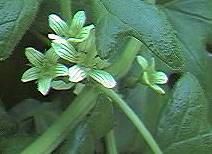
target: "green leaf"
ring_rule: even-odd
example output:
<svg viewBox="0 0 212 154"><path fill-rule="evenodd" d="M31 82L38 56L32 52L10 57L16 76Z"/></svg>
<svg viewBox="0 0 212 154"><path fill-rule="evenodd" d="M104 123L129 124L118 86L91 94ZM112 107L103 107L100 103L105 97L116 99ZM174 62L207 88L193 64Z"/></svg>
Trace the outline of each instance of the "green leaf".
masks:
<svg viewBox="0 0 212 154"><path fill-rule="evenodd" d="M23 73L21 81L24 82L32 81L38 79L40 71L40 69L36 67L33 67L24 72L24 75Z"/></svg>
<svg viewBox="0 0 212 154"><path fill-rule="evenodd" d="M34 99L25 99L17 105L12 108L9 112L13 117L15 117L18 122L19 126L21 132L25 132L24 128L27 129L36 134L40 134L44 132L54 121L58 118L62 111L59 105L55 102L47 103L48 102L43 103L38 101ZM30 121L32 122L29 124L25 122Z"/></svg>
<svg viewBox="0 0 212 154"><path fill-rule="evenodd" d="M112 88L116 86L116 82L112 76L112 75L102 70L92 70L89 74L93 79L100 83L107 88Z"/></svg>
<svg viewBox="0 0 212 154"><path fill-rule="evenodd" d="M129 35L134 36L145 44L149 49L169 66L174 69L182 69L184 62L182 54L181 44L176 36L175 31L172 27L163 11L159 9L154 5L151 5L140 0L132 0L129 4L129 0L90 0L92 3L94 9L93 13L95 20L96 24L97 36L97 46L101 51L103 55L108 55L108 53L115 45L118 37L124 35Z"/></svg>
<svg viewBox="0 0 212 154"><path fill-rule="evenodd" d="M185 63L185 67L186 71L192 72L198 79L200 81L204 88L208 89L212 89L212 84L207 84L212 82L211 73L211 69L210 65L212 60L212 58L207 50L207 44L212 44L212 21L211 23L212 17L212 1L206 0L182 0L184 1L178 0L164 1L160 0L158 3L162 6L169 20L177 31L177 35L179 39L183 45L184 56L186 60ZM206 81L206 72L210 77ZM211 101L212 98L210 93L208 96ZM192 24L192 29L191 27Z"/></svg>
<svg viewBox="0 0 212 154"><path fill-rule="evenodd" d="M42 93L43 95L47 95L50 89L52 78L50 77L44 77L46 76L43 77L38 79L38 91Z"/></svg>
<svg viewBox="0 0 212 154"><path fill-rule="evenodd" d="M75 65L69 68L69 81L73 82L77 82L81 81L87 77L87 72L86 68L82 67L78 65Z"/></svg>
<svg viewBox="0 0 212 154"><path fill-rule="evenodd" d="M81 124L73 131L71 133L65 140L64 142L58 150L56 150L56 154L93 154L94 152L94 140L91 134L90 135L90 131L86 124Z"/></svg>
<svg viewBox="0 0 212 154"><path fill-rule="evenodd" d="M25 49L25 51L26 49L25 54L30 63L34 65L35 66L39 67L43 65L43 61L45 56L40 52L34 49L34 48L29 47Z"/></svg>
<svg viewBox="0 0 212 154"><path fill-rule="evenodd" d="M0 143L0 153L5 154L16 154L21 153L22 150L30 144L32 143L35 138L35 136L31 135L20 135L16 136L12 136L5 138Z"/></svg>
<svg viewBox="0 0 212 154"><path fill-rule="evenodd" d="M115 123L115 117L114 108L112 102L108 100L109 99L103 96L99 96L97 100L97 103L91 115L87 121L89 127L91 131L91 134L97 139L101 138L102 137L107 133L114 127Z"/></svg>
<svg viewBox="0 0 212 154"><path fill-rule="evenodd" d="M9 0L11 1L5 0L1 0L0 9L0 15L1 13L0 22L0 60L3 60L7 58L11 55L11 52L20 40L29 27L35 17L37 11L42 0Z"/></svg>
<svg viewBox="0 0 212 154"><path fill-rule="evenodd" d="M208 122L207 116L207 101L205 97L204 92L195 76L187 72L183 77L177 84L173 94L172 98L170 98L168 103L163 111L159 122L157 135L158 141L163 149L164 153L170 154L179 154L177 153L186 154L200 154L202 153L207 154L211 153L212 147L212 135L210 126Z"/></svg>
<svg viewBox="0 0 212 154"><path fill-rule="evenodd" d="M158 2L165 12L169 20L177 31L177 35L183 45L183 51L186 59L185 64L185 70L193 73L198 79L205 91L209 102L212 100L211 89L212 91L212 84L212 76L211 78L212 70L211 68L212 64L212 57L210 53L211 50L210 47L212 43L212 5L212 1L208 0L190 0L183 1L179 0L175 0L168 1L160 0ZM212 109L211 102L209 109ZM191 26L189 26L192 25L192 29Z"/></svg>
<svg viewBox="0 0 212 154"><path fill-rule="evenodd" d="M49 25L51 28L57 35L62 36L66 36L68 32L68 25L64 22L66 21L64 21L58 16L54 14L50 14L52 15L49 15Z"/></svg>
<svg viewBox="0 0 212 154"><path fill-rule="evenodd" d="M62 58L71 62L75 62L77 61L76 56L77 52L73 46L65 40L61 39L59 40L54 40L52 44L52 46L57 54Z"/></svg>
<svg viewBox="0 0 212 154"><path fill-rule="evenodd" d="M11 135L13 135L17 130L17 124L14 118L5 111L1 111L0 109L0 141L1 139L1 138Z"/></svg>

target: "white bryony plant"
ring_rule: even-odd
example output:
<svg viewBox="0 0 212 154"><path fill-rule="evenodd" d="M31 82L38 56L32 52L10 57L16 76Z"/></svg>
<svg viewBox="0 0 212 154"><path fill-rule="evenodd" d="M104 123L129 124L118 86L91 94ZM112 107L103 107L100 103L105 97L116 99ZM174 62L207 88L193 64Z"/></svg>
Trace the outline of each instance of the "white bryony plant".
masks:
<svg viewBox="0 0 212 154"><path fill-rule="evenodd" d="M44 54L32 48L26 48L26 56L32 65L33 67L28 70L23 74L22 79L23 82L26 82L34 80L38 80L38 90L44 95L46 95L51 87L57 90L69 89L75 85L74 83L77 83L85 79L93 79L107 88L112 88L116 86L116 82L112 76L112 75L102 69L108 66L107 61L100 58L97 53L95 41L95 34L94 25L84 26L86 20L84 11L78 11L74 16L72 21L67 23L55 14L49 15L49 24L52 29L56 34L49 34L48 36L52 41L52 47ZM58 64L59 57L69 62L69 68L62 64ZM69 81L66 81L67 77ZM59 79L56 77L60 77Z"/></svg>
<svg viewBox="0 0 212 154"><path fill-rule="evenodd" d="M165 92L162 88L157 85L158 84L163 84L167 83L168 79L168 78L164 72L160 72L155 70L155 61L153 57L152 60L151 64L149 64L147 60L143 57L141 56L137 56L137 61L140 66L141 66L143 71L142 78L143 83L147 85L151 88L157 92L161 94L165 94Z"/></svg>

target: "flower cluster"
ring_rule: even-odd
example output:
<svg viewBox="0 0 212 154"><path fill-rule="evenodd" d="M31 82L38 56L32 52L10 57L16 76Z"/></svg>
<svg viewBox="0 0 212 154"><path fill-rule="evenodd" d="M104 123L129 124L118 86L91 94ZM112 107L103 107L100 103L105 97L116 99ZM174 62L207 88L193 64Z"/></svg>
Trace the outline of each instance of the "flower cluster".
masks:
<svg viewBox="0 0 212 154"><path fill-rule="evenodd" d="M107 61L100 58L96 49L95 38L95 29L94 25L84 26L86 19L84 11L78 11L74 16L72 20L68 22L63 21L58 15L52 14L49 17L49 25L51 29L56 33L47 35L52 41L51 45L52 47L47 51L44 54L32 48L27 48L25 54L32 66L33 67L29 69L23 74L22 79L23 82L29 82L27 81L37 80L38 84L38 90L44 95L46 95L51 87L58 90L71 88L74 84L83 80L87 78L98 82L104 86L108 88L113 88L116 84L116 82L112 76L107 72L102 69L108 65ZM69 62L69 69L67 66L58 63L59 58L63 59ZM58 81L57 77L61 77ZM66 80L68 76L68 83Z"/></svg>
<svg viewBox="0 0 212 154"><path fill-rule="evenodd" d="M157 92L161 94L165 94L165 92L162 88L157 85L158 84L163 84L167 83L168 79L165 73L164 72L160 72L155 70L155 62L154 58L152 58L152 62L150 65L145 58L141 56L137 56L137 61L140 66L141 66L143 71L142 78L143 83L147 85L151 88Z"/></svg>

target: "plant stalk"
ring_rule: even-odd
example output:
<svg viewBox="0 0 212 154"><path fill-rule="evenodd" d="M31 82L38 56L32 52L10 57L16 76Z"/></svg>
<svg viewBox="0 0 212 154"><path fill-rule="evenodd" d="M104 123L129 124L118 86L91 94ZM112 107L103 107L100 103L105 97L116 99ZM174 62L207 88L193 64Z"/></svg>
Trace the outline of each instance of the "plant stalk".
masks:
<svg viewBox="0 0 212 154"><path fill-rule="evenodd" d="M109 131L107 135L106 133L105 139L105 143L107 151L107 154L118 154L116 146L115 135L114 137L114 132L112 129L110 132Z"/></svg>
<svg viewBox="0 0 212 154"><path fill-rule="evenodd" d="M76 127L79 123L90 111L95 105L98 94L98 92L92 88L86 87L79 95L69 106L57 121L51 126L37 139L29 146L23 151L22 150L21 154L48 154L52 152L64 139L68 133Z"/></svg>
<svg viewBox="0 0 212 154"><path fill-rule="evenodd" d="M125 49L117 61L114 63L108 68L106 70L118 78L120 78L126 75L130 68L139 50L142 45L142 43L138 40L137 39L132 37L127 44Z"/></svg>
<svg viewBox="0 0 212 154"><path fill-rule="evenodd" d="M159 147L155 140L154 139L151 134L142 122L138 117L136 114L127 104L118 94L111 89L108 89L104 87L100 86L99 85L100 90L114 101L115 105L117 105L120 109L127 117L137 129L138 131L148 144L152 150L155 154L162 154L162 152Z"/></svg>
<svg viewBox="0 0 212 154"><path fill-rule="evenodd" d="M71 0L62 0L58 1L60 2L60 11L63 18L67 21L70 21L68 20L72 18L72 6L71 8L72 4L71 6Z"/></svg>

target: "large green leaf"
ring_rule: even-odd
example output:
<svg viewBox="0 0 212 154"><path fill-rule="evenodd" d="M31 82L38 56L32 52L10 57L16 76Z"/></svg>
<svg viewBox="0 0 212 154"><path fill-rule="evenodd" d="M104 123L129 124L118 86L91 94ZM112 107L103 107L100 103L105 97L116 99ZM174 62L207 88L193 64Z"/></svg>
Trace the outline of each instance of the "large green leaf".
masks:
<svg viewBox="0 0 212 154"><path fill-rule="evenodd" d="M20 40L24 34L28 29L34 18L39 7L41 0L1 0L0 5L0 15L1 13L0 20L0 60L3 60L9 57L12 51L16 45Z"/></svg>
<svg viewBox="0 0 212 154"><path fill-rule="evenodd" d="M177 31L177 35L179 39L183 45L183 51L186 59L185 64L186 71L192 72L198 79L203 86L206 92L207 97L211 102L212 98L211 93L212 88L212 84L207 84L212 82L212 77L211 79L212 71L211 67L212 65L212 56L208 53L212 51L207 51L207 45L211 45L212 43L212 0L168 0L170 1L164 0L159 0L159 4L167 15L169 20Z"/></svg>
<svg viewBox="0 0 212 154"><path fill-rule="evenodd" d="M2 140L0 142L0 153L5 154L18 154L26 147L31 143L32 143L35 138L35 136L31 135L18 135L16 136L11 136L6 138L2 138Z"/></svg>
<svg viewBox="0 0 212 154"><path fill-rule="evenodd" d="M94 141L93 137L90 132L90 130L87 125L82 123L73 131L71 133L65 140L62 144L55 152L55 154L93 154L94 152Z"/></svg>
<svg viewBox="0 0 212 154"><path fill-rule="evenodd" d="M165 153L170 154L207 154L211 153L212 149L212 133L208 122L207 115L207 101L204 94L203 90L200 85L197 79L191 74L187 73L177 84L174 92L167 105L162 113L161 117L159 122L157 135L159 143Z"/></svg>
<svg viewBox="0 0 212 154"><path fill-rule="evenodd" d="M116 44L117 39L119 39L120 35L129 35L133 36L137 38L141 41L155 54L169 66L174 69L182 69L183 65L183 60L181 52L181 45L179 41L176 36L175 31L167 19L163 11L159 9L154 5L149 4L139 0L131 0L130 2L127 0L91 0L93 8L93 15L95 20L97 33L97 46L101 52L102 55L104 56L108 55L108 53Z"/></svg>
<svg viewBox="0 0 212 154"><path fill-rule="evenodd" d="M24 125L24 122L25 124L27 120L29 121L30 119L33 123L33 128L35 132L34 133L40 134L44 132L59 116L62 111L60 106L55 102L49 103L42 103L36 100L32 99L27 99L25 100L24 100L20 103L12 108L9 113L14 117L15 117L19 124L20 125Z"/></svg>

